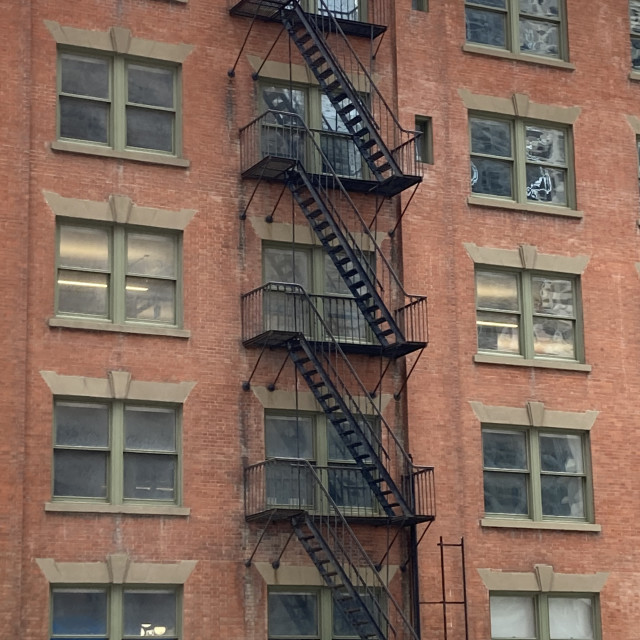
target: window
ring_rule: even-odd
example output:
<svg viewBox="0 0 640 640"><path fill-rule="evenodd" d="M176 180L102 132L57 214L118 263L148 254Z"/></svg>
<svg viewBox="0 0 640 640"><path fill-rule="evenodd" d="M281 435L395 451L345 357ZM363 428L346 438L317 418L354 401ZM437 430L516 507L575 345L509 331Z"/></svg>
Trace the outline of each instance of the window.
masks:
<svg viewBox="0 0 640 640"><path fill-rule="evenodd" d="M491 624L491 640L510 639L514 638L532 640L594 640L600 637L597 596L591 595L572 594L522 594L514 595L492 594L490 598Z"/></svg>
<svg viewBox="0 0 640 640"><path fill-rule="evenodd" d="M99 55L63 51L59 53L58 82L58 139L80 141L121 151L126 149L145 150L172 155L179 155L179 100L180 86L179 65L164 64L116 55Z"/></svg>
<svg viewBox="0 0 640 640"><path fill-rule="evenodd" d="M175 326L182 324L179 304L181 289L179 276L181 259L181 238L178 234L120 225L106 226L79 224L70 221L60 223L58 229L56 315L61 316L72 316L118 323L146 323Z"/></svg>
<svg viewBox="0 0 640 640"><path fill-rule="evenodd" d="M157 406L112 400L59 400L54 404L54 437L53 498L67 500L89 500L120 504L127 502L180 503L179 430L179 409L168 405Z"/></svg>
<svg viewBox="0 0 640 640"><path fill-rule="evenodd" d="M631 53L631 64L634 71L640 70L640 0L629 0L630 31Z"/></svg>
<svg viewBox="0 0 640 640"><path fill-rule="evenodd" d="M430 117L422 116L415 116L415 130L421 133L421 137L417 140L416 151L416 161L428 164L433 164L433 151L432 128L432 122Z"/></svg>
<svg viewBox="0 0 640 640"><path fill-rule="evenodd" d="M485 511L488 515L527 518L537 521L545 519L568 518L585 521L593 521L591 493L588 434L584 432L517 427L507 428L484 427L482 432L484 479L484 501Z"/></svg>
<svg viewBox="0 0 640 640"><path fill-rule="evenodd" d="M500 197L522 203L536 203L570 207L574 208L574 186L571 159L571 145L570 128L541 124L518 119L500 119L474 115L470 119L471 185L474 194Z"/></svg>
<svg viewBox="0 0 640 640"><path fill-rule="evenodd" d="M273 113L263 126L262 137L262 155L275 155L296 158L304 162L307 169L313 173L326 173L332 170L339 176L362 180L366 175L361 156L342 120L327 96L316 86L274 84L261 85L261 108L295 114L308 126L321 150L324 158L317 151L315 146L306 144L304 130L297 119Z"/></svg>
<svg viewBox="0 0 640 640"><path fill-rule="evenodd" d="M308 292L316 308L334 337L340 341L351 342L371 342L372 339L366 321L358 308L352 295L328 254L320 247L285 244L263 244L263 276L264 282L298 283ZM290 295L283 293L271 293L265 320L271 329L281 328L290 326L294 314L298 320L297 329L308 335L319 329L313 326L315 317L301 306L294 310Z"/></svg>
<svg viewBox="0 0 640 640"><path fill-rule="evenodd" d="M326 588L281 587L277 588L271 587L268 596L268 640L284 640L306 638L316 638L320 640L336 640L344 638L359 638L360 635L340 609L334 604L330 590ZM365 604L376 617L380 616L379 627L385 627L382 623L382 605L380 599L374 597L375 590L371 589L361 595Z"/></svg>
<svg viewBox="0 0 640 640"><path fill-rule="evenodd" d="M180 636L180 594L176 588L130 588L119 585L96 587L75 587L53 588L51 594L51 639L84 638L88 637L107 640L116 640L146 636L160 636L169 640L178 640Z"/></svg>
<svg viewBox="0 0 640 640"><path fill-rule="evenodd" d="M580 295L579 279L575 276L561 275L524 270L501 270L477 269L476 274L476 320L479 351L523 356L527 359L542 358L583 361L582 329L579 305Z"/></svg>
<svg viewBox="0 0 640 640"><path fill-rule="evenodd" d="M494 47L517 54L527 54L549 58L567 60L564 10L564 0L465 0L466 42Z"/></svg>
<svg viewBox="0 0 640 640"><path fill-rule="evenodd" d="M344 511L344 515L370 515L375 508L376 500L350 453L333 426L324 414L304 413L270 412L265 415L265 453L267 458L286 458L303 459L310 462L333 500ZM312 481L304 471L298 472L288 467L273 467L267 482L267 499L271 504L284 505L300 504L309 505L317 504ZM375 424L372 418L369 424Z"/></svg>

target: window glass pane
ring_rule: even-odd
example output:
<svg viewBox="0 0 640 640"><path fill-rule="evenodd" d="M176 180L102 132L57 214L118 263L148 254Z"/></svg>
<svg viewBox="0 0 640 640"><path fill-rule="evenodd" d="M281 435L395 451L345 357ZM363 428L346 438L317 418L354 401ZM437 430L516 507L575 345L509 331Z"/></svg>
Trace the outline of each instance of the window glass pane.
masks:
<svg viewBox="0 0 640 640"><path fill-rule="evenodd" d="M173 139L173 134L175 115L170 112L156 111L135 107L126 107L126 146L172 152L174 148Z"/></svg>
<svg viewBox="0 0 640 640"><path fill-rule="evenodd" d="M555 17L559 16L559 0L520 0L520 12L529 14L530 15L545 17Z"/></svg>
<svg viewBox="0 0 640 640"><path fill-rule="evenodd" d="M68 54L61 54L61 92L79 95L107 99L109 98L109 60Z"/></svg>
<svg viewBox="0 0 640 640"><path fill-rule="evenodd" d="M298 114L300 119L281 116L274 114L267 119L270 124L294 126L298 126L306 121L305 96L305 92L302 90L276 86L262 86L262 98L267 109L271 110Z"/></svg>
<svg viewBox="0 0 640 640"><path fill-rule="evenodd" d="M109 447L109 407L105 405L57 402L55 408L55 420L56 424L55 445L62 445L84 447Z"/></svg>
<svg viewBox="0 0 640 640"><path fill-rule="evenodd" d="M527 486L528 476L524 474L499 472L484 472L484 496L485 512L494 513L524 515L528 515L528 499Z"/></svg>
<svg viewBox="0 0 640 640"><path fill-rule="evenodd" d="M574 306L574 283L572 280L557 278L551 278L539 276L534 276L532 279L532 285L533 305L535 313L561 317L574 317L575 313Z"/></svg>
<svg viewBox="0 0 640 640"><path fill-rule="evenodd" d="M559 26L555 23L536 20L520 19L520 50L525 53L530 53L536 55L554 57L559 57Z"/></svg>
<svg viewBox="0 0 640 640"><path fill-rule="evenodd" d="M472 153L479 153L510 158L512 154L511 137L511 126L509 122L497 121L475 118L471 118L471 149Z"/></svg>
<svg viewBox="0 0 640 640"><path fill-rule="evenodd" d="M348 618L334 602L333 611L333 637L360 637L358 630L350 623ZM363 603L371 613L383 634L385 633L385 627L383 627L382 613L380 609L380 600L369 593L359 593Z"/></svg>
<svg viewBox="0 0 640 640"><path fill-rule="evenodd" d="M267 505L284 505L289 506L314 505L314 481L309 467L306 463L294 460L283 460L275 461L271 460L265 467L266 475L266 485Z"/></svg>
<svg viewBox="0 0 640 640"><path fill-rule="evenodd" d="M632 66L634 70L640 69L640 38L636 38L632 37L631 40L631 52Z"/></svg>
<svg viewBox="0 0 640 640"><path fill-rule="evenodd" d="M127 238L127 273L131 275L176 278L176 237L134 233L128 233Z"/></svg>
<svg viewBox="0 0 640 640"><path fill-rule="evenodd" d="M105 636L107 632L107 594L105 590L97 589L54 589L52 593L52 632L57 635L80 635Z"/></svg>
<svg viewBox="0 0 640 640"><path fill-rule="evenodd" d="M500 272L476 271L476 293L477 307L482 308L510 311L519 311L518 292L518 285L519 279L516 273Z"/></svg>
<svg viewBox="0 0 640 640"><path fill-rule="evenodd" d="M58 312L63 313L90 315L106 317L109 311L108 291L109 283L109 274L59 270L58 275Z"/></svg>
<svg viewBox="0 0 640 640"><path fill-rule="evenodd" d="M330 256L326 252L324 255L324 292L330 294L335 294L352 296L351 292L347 286L344 280L340 275ZM351 266L350 261L345 267L347 269Z"/></svg>
<svg viewBox="0 0 640 640"><path fill-rule="evenodd" d="M301 285L305 290L309 291L310 279L310 257L308 252L267 246L263 247L264 267L264 282L273 282L297 283Z"/></svg>
<svg viewBox="0 0 640 640"><path fill-rule="evenodd" d="M467 6L465 11L466 29L466 41L493 46L502 48L506 48L506 13L500 12L484 11Z"/></svg>
<svg viewBox="0 0 640 640"><path fill-rule="evenodd" d="M362 511L370 511L374 509L376 504L376 499L370 487L364 478L360 469L356 468L340 467L330 467L327 472L328 476L328 490L331 497L337 505L348 509L348 515L357 515ZM352 629L347 635L354 634Z"/></svg>
<svg viewBox="0 0 640 640"><path fill-rule="evenodd" d="M107 498L107 468L108 456L107 452L95 451L65 450L58 449L54 451L54 495L60 497L74 497Z"/></svg>
<svg viewBox="0 0 640 640"><path fill-rule="evenodd" d="M526 188L527 200L533 201L546 202L561 205L567 205L566 185L567 175L567 170L528 164L526 166Z"/></svg>
<svg viewBox="0 0 640 640"><path fill-rule="evenodd" d="M267 457L302 458L310 460L314 459L313 432L313 422L311 418L305 417L265 415L265 445Z"/></svg>
<svg viewBox="0 0 640 640"><path fill-rule="evenodd" d="M174 71L170 69L156 68L132 64L127 64L128 76L128 102L170 108L174 107Z"/></svg>
<svg viewBox="0 0 640 640"><path fill-rule="evenodd" d="M577 435L560 435L540 434L539 441L541 469L544 471L574 473L583 473L584 469L582 450L582 437Z"/></svg>
<svg viewBox="0 0 640 640"><path fill-rule="evenodd" d="M327 10L336 18L348 20L358 20L358 4L357 0L324 0L324 6L318 7L318 13L322 15L327 14Z"/></svg>
<svg viewBox="0 0 640 640"><path fill-rule="evenodd" d="M632 33L636 33L640 34L640 0L629 0L630 29Z"/></svg>
<svg viewBox="0 0 640 640"><path fill-rule="evenodd" d="M125 590L123 596L123 629L125 635L138 636L177 636L176 595L173 591L161 591Z"/></svg>
<svg viewBox="0 0 640 640"><path fill-rule="evenodd" d="M124 453L124 485L123 494L126 499L158 500L175 501L175 485L177 460L175 456L166 455L140 454Z"/></svg>
<svg viewBox="0 0 640 640"><path fill-rule="evenodd" d="M125 294L126 320L137 320L170 324L175 324L176 318L175 312L176 286L175 280L159 280L148 278L140 278L126 277Z"/></svg>
<svg viewBox="0 0 640 640"><path fill-rule="evenodd" d="M581 477L541 475L542 511L544 516L561 516L585 518L584 506L583 481Z"/></svg>
<svg viewBox="0 0 640 640"><path fill-rule="evenodd" d="M526 446L526 436L524 432L489 431L485 430L482 435L484 468L494 468L518 470L526 470L528 466Z"/></svg>
<svg viewBox="0 0 640 640"><path fill-rule="evenodd" d="M322 173L334 173L340 176L344 176L356 179L362 179L362 157L351 137L341 135L323 134L320 137L320 147L326 159L326 162L323 158L322 169ZM329 168L327 161L331 165Z"/></svg>
<svg viewBox="0 0 640 640"><path fill-rule="evenodd" d="M506 353L520 353L519 340L519 316L514 315L485 312L478 311L477 314L477 320L478 350L487 350L498 351Z"/></svg>
<svg viewBox="0 0 640 640"><path fill-rule="evenodd" d="M332 461L354 461L352 456L348 449L332 424L328 421L327 426L327 437L328 459Z"/></svg>
<svg viewBox="0 0 640 640"><path fill-rule="evenodd" d="M534 601L532 597L504 596L491 596L490 600L491 620L491 634L493 639L512 638L536 638L535 612Z"/></svg>
<svg viewBox="0 0 640 640"><path fill-rule="evenodd" d="M268 596L269 620L269 636L291 636L295 637L306 636L318 636L318 608L317 595L313 593L285 593L270 591Z"/></svg>
<svg viewBox="0 0 640 640"><path fill-rule="evenodd" d="M60 96L60 137L102 143L108 143L108 127L110 107L109 103L95 102L89 100Z"/></svg>
<svg viewBox="0 0 640 640"><path fill-rule="evenodd" d="M526 144L525 149L527 162L535 162L545 164L552 164L562 166L566 166L566 135L564 130L553 129L529 124L526 128Z"/></svg>
<svg viewBox="0 0 640 640"><path fill-rule="evenodd" d="M547 355L575 359L575 336L574 323L570 321L538 317L534 317L533 322L534 344L534 351L536 355Z"/></svg>
<svg viewBox="0 0 640 640"><path fill-rule="evenodd" d="M501 161L488 158L473 157L471 164L471 180L472 192L476 193L507 197L512 197L512 174L513 164L508 161Z"/></svg>
<svg viewBox="0 0 640 640"><path fill-rule="evenodd" d="M549 612L550 640L557 640L573 639L578 640L594 640L593 619L593 601L589 598L558 598L550 597L548 600Z"/></svg>
<svg viewBox="0 0 640 640"><path fill-rule="evenodd" d="M59 229L59 263L61 267L109 271L110 267L109 258L109 232L103 229L61 225Z"/></svg>
<svg viewBox="0 0 640 640"><path fill-rule="evenodd" d="M322 129L324 131L348 133L348 130L341 118L338 114L336 109L331 102L328 96L324 92L321 96L321 107Z"/></svg>
<svg viewBox="0 0 640 640"><path fill-rule="evenodd" d="M125 448L131 450L148 450L172 452L176 450L176 416L174 410L145 407L125 407L124 414Z"/></svg>
<svg viewBox="0 0 640 640"><path fill-rule="evenodd" d="M468 4L487 6L488 7L501 8L505 9L507 0L469 0Z"/></svg>

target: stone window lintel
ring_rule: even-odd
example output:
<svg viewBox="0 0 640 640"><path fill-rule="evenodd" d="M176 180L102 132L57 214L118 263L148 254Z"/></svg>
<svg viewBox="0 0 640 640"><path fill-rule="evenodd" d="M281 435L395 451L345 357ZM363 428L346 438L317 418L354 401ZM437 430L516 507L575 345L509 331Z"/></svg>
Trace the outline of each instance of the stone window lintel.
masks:
<svg viewBox="0 0 640 640"><path fill-rule="evenodd" d="M591 574L569 574L555 573L552 566L542 564L534 565L534 572L510 572L488 569L477 569L485 586L490 592L505 591L518 591L548 593L552 592L575 593L600 593L609 575L608 571Z"/></svg>

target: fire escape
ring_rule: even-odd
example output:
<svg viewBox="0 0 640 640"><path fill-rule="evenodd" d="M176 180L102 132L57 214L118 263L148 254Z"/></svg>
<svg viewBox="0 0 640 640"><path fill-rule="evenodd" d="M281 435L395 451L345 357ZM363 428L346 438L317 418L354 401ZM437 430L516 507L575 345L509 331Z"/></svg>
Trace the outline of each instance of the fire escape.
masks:
<svg viewBox="0 0 640 640"><path fill-rule="evenodd" d="M381 563L374 563L354 532L354 525L385 525L396 532L385 556L401 530L409 530L408 562L416 557L416 525L433 521L435 514L433 467L417 467L403 445L406 429L392 428L346 354L367 354L391 361L427 347L427 298L407 293L349 192L369 193L368 202L389 198L422 181L416 158L416 143L419 133L403 129L347 37L369 38L372 44L385 33L384 0L369 0L369 23L322 0L312 9L298 0L242 0L231 9L231 14L261 20L281 23L342 124L342 147L363 160L357 176L346 174L327 138L310 129L283 92L264 96L268 109L240 131L242 177L257 180L255 190L264 181L281 182L310 226L351 296L314 295L293 282L268 282L242 296L243 345L262 349L258 361L265 349L282 349L312 394L352 460L347 468L322 469L302 459L271 458L245 468L245 514L248 521L267 523L286 522L330 590L333 600L362 640L419 639L417 574L412 584L414 606L410 615L382 578ZM347 486L356 499L345 501L339 488Z"/></svg>

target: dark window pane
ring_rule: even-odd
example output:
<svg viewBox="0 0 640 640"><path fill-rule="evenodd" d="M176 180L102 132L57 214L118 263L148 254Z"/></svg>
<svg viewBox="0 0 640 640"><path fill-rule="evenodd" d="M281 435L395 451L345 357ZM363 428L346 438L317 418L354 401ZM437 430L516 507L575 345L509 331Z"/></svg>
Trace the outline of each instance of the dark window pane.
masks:
<svg viewBox="0 0 640 640"><path fill-rule="evenodd" d="M175 488L177 460L175 456L166 455L140 454L124 453L124 485L123 494L126 499L133 499L175 501Z"/></svg>
<svg viewBox="0 0 640 640"><path fill-rule="evenodd" d="M517 470L526 470L528 467L526 447L526 437L524 433L520 432L483 431L482 435L484 464L484 468L495 468Z"/></svg>
<svg viewBox="0 0 640 640"><path fill-rule="evenodd" d="M327 9L336 18L348 20L358 20L358 4L357 0L324 0L324 6L318 7L318 14L328 14Z"/></svg>
<svg viewBox="0 0 640 640"><path fill-rule="evenodd" d="M107 452L95 451L86 451L64 450L59 449L54 451L54 495L60 497L74 497L107 498L107 466L108 456Z"/></svg>
<svg viewBox="0 0 640 640"><path fill-rule="evenodd" d="M510 158L512 154L511 133L511 125L507 122L473 118L471 121L471 149L472 153L477 153L500 156Z"/></svg>
<svg viewBox="0 0 640 640"><path fill-rule="evenodd" d="M559 0L520 0L520 12L535 16L544 17L555 17L559 16L560 7L559 6Z"/></svg>
<svg viewBox="0 0 640 640"><path fill-rule="evenodd" d="M155 68L133 64L129 64L127 68L128 72L128 102L170 108L174 107L174 71L170 69Z"/></svg>
<svg viewBox="0 0 640 640"><path fill-rule="evenodd" d="M108 143L108 126L110 106L108 103L94 102L89 100L60 96L60 137L104 143Z"/></svg>
<svg viewBox="0 0 640 640"><path fill-rule="evenodd" d="M584 518L585 514L584 509L583 482L582 478L578 477L565 476L541 475L542 511L544 516L562 516Z"/></svg>
<svg viewBox="0 0 640 640"><path fill-rule="evenodd" d="M295 283L300 285L309 292L310 288L311 277L310 256L308 252L289 248L288 249L268 246L263 248L263 276L264 282L276 282Z"/></svg>
<svg viewBox="0 0 640 640"><path fill-rule="evenodd" d="M334 604L333 611L333 637L360 637L360 633L361 629L353 625L339 607ZM380 600L380 596L375 596L370 593L359 593L360 597L364 606L368 609L383 635L387 635L381 608L383 604ZM350 605L345 608L349 608Z"/></svg>
<svg viewBox="0 0 640 640"><path fill-rule="evenodd" d="M109 60L68 54L62 54L61 59L61 88L62 92L79 95L107 99L109 98Z"/></svg>
<svg viewBox="0 0 640 640"><path fill-rule="evenodd" d="M104 229L62 225L59 231L59 266L64 267L108 271L110 267L109 254L109 232Z"/></svg>
<svg viewBox="0 0 640 640"><path fill-rule="evenodd" d="M56 424L55 445L61 445L88 447L109 447L109 409L107 405L57 402L55 409L55 418Z"/></svg>
<svg viewBox="0 0 640 640"><path fill-rule="evenodd" d="M140 278L126 277L125 296L126 320L137 320L170 324L175 324L176 320L175 306L176 298L176 283L172 280L160 280L148 278Z"/></svg>
<svg viewBox="0 0 640 640"><path fill-rule="evenodd" d="M134 275L154 277L167 277L172 278L176 276L176 237L136 233L128 233L127 238L127 275Z"/></svg>
<svg viewBox="0 0 640 640"><path fill-rule="evenodd" d="M540 447L540 453L541 469L545 471L569 473L583 473L584 469L582 450L582 437L577 435L557 435L541 434L539 439Z"/></svg>
<svg viewBox="0 0 640 640"><path fill-rule="evenodd" d="M466 22L466 38L468 42L471 42L505 48L506 46L506 14L502 12L485 11L467 7L465 12Z"/></svg>
<svg viewBox="0 0 640 640"><path fill-rule="evenodd" d="M124 413L125 448L129 450L146 450L176 452L176 416L174 410L145 407L126 407Z"/></svg>
<svg viewBox="0 0 640 640"><path fill-rule="evenodd" d="M631 40L631 56L632 66L634 70L640 69L640 38L632 37Z"/></svg>
<svg viewBox="0 0 640 640"><path fill-rule="evenodd" d="M107 317L109 310L109 274L74 271L58 270L58 312L63 313L77 314Z"/></svg>
<svg viewBox="0 0 640 640"><path fill-rule="evenodd" d="M563 205L567 205L566 182L566 171L562 169L558 169L536 165L526 164L527 195L527 199L531 201L548 202L554 204Z"/></svg>
<svg viewBox="0 0 640 640"><path fill-rule="evenodd" d="M477 324L478 346L480 350L492 350L508 353L520 353L519 340L519 326L520 318L516 315L492 313L478 310L476 324Z"/></svg>
<svg viewBox="0 0 640 640"><path fill-rule="evenodd" d="M510 197L512 196L512 163L507 161L499 161L486 158L474 157L471 163L471 183L473 193Z"/></svg>
<svg viewBox="0 0 640 640"><path fill-rule="evenodd" d="M175 116L172 112L157 111L134 107L127 107L126 112L127 131L126 140L126 146L170 152L174 151L173 133Z"/></svg>
<svg viewBox="0 0 640 640"><path fill-rule="evenodd" d="M562 166L566 165L566 131L559 129L555 129L533 125L528 125L525 129L526 138L525 149L525 155L527 162L535 162L543 164L552 164Z"/></svg>
<svg viewBox="0 0 640 640"><path fill-rule="evenodd" d="M292 460L290 461L270 461L266 467L266 488L267 504L289 506L314 505L314 486L310 470L306 463Z"/></svg>
<svg viewBox="0 0 640 640"><path fill-rule="evenodd" d="M485 512L490 513L495 513L521 515L528 515L527 475L523 474L496 472L484 472L484 494Z"/></svg>
<svg viewBox="0 0 640 640"><path fill-rule="evenodd" d="M267 457L302 458L310 460L314 458L313 435L313 423L310 418L291 416L284 416L266 415L265 420L265 444Z"/></svg>
<svg viewBox="0 0 640 640"><path fill-rule="evenodd" d="M306 119L305 115L306 111L305 106L305 92L301 90L274 86L264 86L262 89L262 98L267 109L271 110L297 114L300 118L292 118L275 114L269 115L269 123L272 124L292 126L300 126Z"/></svg>
<svg viewBox="0 0 640 640"><path fill-rule="evenodd" d="M640 34L640 0L629 0L629 6L630 26L631 32Z"/></svg>
<svg viewBox="0 0 640 640"><path fill-rule="evenodd" d="M536 55L559 58L559 28L557 24L538 20L534 20L520 19L520 50L525 53L530 53Z"/></svg>
<svg viewBox="0 0 640 640"><path fill-rule="evenodd" d="M173 636L177 634L176 596L175 592L158 590L149 591L125 590L123 596L123 627L124 635L131 636Z"/></svg>
<svg viewBox="0 0 640 640"><path fill-rule="evenodd" d="M368 484L364 478L360 469L354 466L354 468L342 467L334 467L328 469L328 488L330 496L338 506L345 507L349 515L357 515L359 511L369 512L373 510L377 501Z"/></svg>
<svg viewBox="0 0 640 640"><path fill-rule="evenodd" d="M318 636L318 604L316 594L308 593L283 593L271 591L268 596L269 618L269 636L290 636L294 638L304 636Z"/></svg>
<svg viewBox="0 0 640 640"><path fill-rule="evenodd" d="M52 595L52 632L57 635L67 634L72 635L88 634L98 636L107 634L107 594L105 590L95 589L54 589Z"/></svg>

